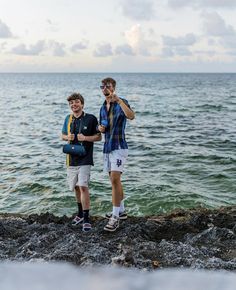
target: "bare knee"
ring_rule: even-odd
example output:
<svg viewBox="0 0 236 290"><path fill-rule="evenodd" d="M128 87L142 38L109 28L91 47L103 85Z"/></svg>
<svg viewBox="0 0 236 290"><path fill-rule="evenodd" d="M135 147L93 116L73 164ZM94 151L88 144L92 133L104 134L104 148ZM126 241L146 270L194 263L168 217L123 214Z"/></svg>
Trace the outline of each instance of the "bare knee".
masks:
<svg viewBox="0 0 236 290"><path fill-rule="evenodd" d="M83 195L83 193L87 193L88 191L88 187L82 186L78 187L80 188L80 191Z"/></svg>

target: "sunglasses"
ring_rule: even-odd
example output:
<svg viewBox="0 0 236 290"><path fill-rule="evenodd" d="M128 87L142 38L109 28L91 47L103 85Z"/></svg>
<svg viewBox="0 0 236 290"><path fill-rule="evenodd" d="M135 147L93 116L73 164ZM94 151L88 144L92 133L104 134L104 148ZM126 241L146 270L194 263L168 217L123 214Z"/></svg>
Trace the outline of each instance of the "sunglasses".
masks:
<svg viewBox="0 0 236 290"><path fill-rule="evenodd" d="M100 89L104 90L102 89L108 88L108 89L112 87L112 85L108 84L110 85L102 85L101 84Z"/></svg>

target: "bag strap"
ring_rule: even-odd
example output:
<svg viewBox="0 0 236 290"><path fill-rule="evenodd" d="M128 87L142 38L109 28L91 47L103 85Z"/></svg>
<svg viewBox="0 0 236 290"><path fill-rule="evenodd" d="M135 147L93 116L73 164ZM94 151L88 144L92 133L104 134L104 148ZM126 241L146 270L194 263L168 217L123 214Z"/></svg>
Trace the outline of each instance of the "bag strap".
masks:
<svg viewBox="0 0 236 290"><path fill-rule="evenodd" d="M83 119L84 115L80 118L79 134L81 134L82 128Z"/></svg>
<svg viewBox="0 0 236 290"><path fill-rule="evenodd" d="M80 135L82 130L83 119L85 114L84 112L80 119L79 133ZM82 144L80 145L83 145L83 141L82 141L78 143Z"/></svg>
<svg viewBox="0 0 236 290"><path fill-rule="evenodd" d="M70 114L67 126L67 133L69 134L71 133L70 128L72 122L73 114ZM72 157L68 154L66 154L66 163L67 167L68 167L70 163L70 159ZM71 144L71 141L68 141L68 144Z"/></svg>
<svg viewBox="0 0 236 290"><path fill-rule="evenodd" d="M71 124L73 121L73 116L74 118L73 114L70 114L68 125L68 134L71 133L70 130ZM80 119L79 134L81 134L83 122L83 119L85 115L85 114L84 112ZM82 142L78 142L81 144L83 144L83 141L80 141ZM70 141L69 143L71 143Z"/></svg>
<svg viewBox="0 0 236 290"><path fill-rule="evenodd" d="M70 129L73 117L73 114L70 114L69 119L67 126L67 131L69 135L71 132L71 130ZM70 144L72 142L69 141L68 143Z"/></svg>

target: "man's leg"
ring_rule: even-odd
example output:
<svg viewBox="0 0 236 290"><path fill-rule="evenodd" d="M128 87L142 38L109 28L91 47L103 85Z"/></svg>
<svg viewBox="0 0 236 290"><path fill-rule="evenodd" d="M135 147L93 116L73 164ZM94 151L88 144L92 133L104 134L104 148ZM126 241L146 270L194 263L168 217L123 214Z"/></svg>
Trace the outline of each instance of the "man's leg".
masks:
<svg viewBox="0 0 236 290"><path fill-rule="evenodd" d="M122 190L121 177L121 172L117 171L111 171L109 174L111 183L112 185L112 201L113 207L112 214L107 224L104 228L104 230L112 232L116 231L119 226L119 220L120 204L122 196L123 188Z"/></svg>
<svg viewBox="0 0 236 290"><path fill-rule="evenodd" d="M78 187L80 188L81 196L81 201L83 209L84 210L89 210L90 206L90 198L89 191L88 187L82 186Z"/></svg>
<svg viewBox="0 0 236 290"><path fill-rule="evenodd" d="M90 172L91 166L89 165L85 165L80 167L79 178L79 187L81 195L81 201L83 209L83 219L84 217L83 225L83 229L84 231L88 231L92 228L91 227L89 216L90 202L90 197L89 190L88 186L90 178Z"/></svg>
<svg viewBox="0 0 236 290"><path fill-rule="evenodd" d="M78 177L78 167L72 167L72 166L67 168L67 179L70 190L75 192L75 196L77 203L78 208L78 212L74 219L73 219L71 224L74 226L76 226L82 222L83 220L83 212L81 203L80 192L78 185L77 187Z"/></svg>
<svg viewBox="0 0 236 290"><path fill-rule="evenodd" d="M78 208L78 213L77 215L81 218L83 218L83 209L81 201L81 192L79 186L75 186L75 195Z"/></svg>
<svg viewBox="0 0 236 290"><path fill-rule="evenodd" d="M127 219L127 215L125 211L124 202L124 195L123 188L121 182L121 175L124 169L124 165L125 165L128 154L128 150L126 149L118 149L120 150L115 150L108 154L104 154L104 170L109 172L109 175L112 186L112 197L113 209L112 214L106 214L105 217L109 219L113 215L118 216L121 220ZM119 213L117 213L118 209L119 207Z"/></svg>
<svg viewBox="0 0 236 290"><path fill-rule="evenodd" d="M75 186L75 196L77 203L81 203L81 194L79 186Z"/></svg>
<svg viewBox="0 0 236 290"><path fill-rule="evenodd" d="M114 150L110 155L110 177L112 185L112 189L113 187L115 193L118 189L119 195L119 199L120 213L124 212L125 211L124 204L124 195L123 188L121 182L121 175L124 170L124 166L126 162L128 154L128 150L126 149L120 149L118 150ZM127 216L124 217L127 218Z"/></svg>
<svg viewBox="0 0 236 290"><path fill-rule="evenodd" d="M125 212L124 199L124 195L123 186L122 189L121 199L120 206L120 213L124 213Z"/></svg>
<svg viewBox="0 0 236 290"><path fill-rule="evenodd" d="M109 175L110 175L110 179L112 187L112 198L113 210L115 213L113 212L114 215L119 216L119 210L118 213L115 211L116 209L117 207L120 211L120 203L123 198L123 190L121 182L121 172L115 171L111 171ZM115 208L115 210L113 209Z"/></svg>

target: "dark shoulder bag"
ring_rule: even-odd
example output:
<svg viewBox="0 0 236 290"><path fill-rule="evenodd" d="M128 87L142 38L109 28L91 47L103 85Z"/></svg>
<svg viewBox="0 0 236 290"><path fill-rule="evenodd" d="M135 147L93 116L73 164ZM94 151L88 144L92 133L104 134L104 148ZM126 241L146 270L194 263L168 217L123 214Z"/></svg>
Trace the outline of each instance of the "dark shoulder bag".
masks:
<svg viewBox="0 0 236 290"><path fill-rule="evenodd" d="M86 155L86 151L84 145L83 146L82 142L79 144L70 144L70 142L67 144L63 145L63 153L73 155L80 156L84 156ZM79 133L80 135L82 127L83 117L82 117L80 122Z"/></svg>

